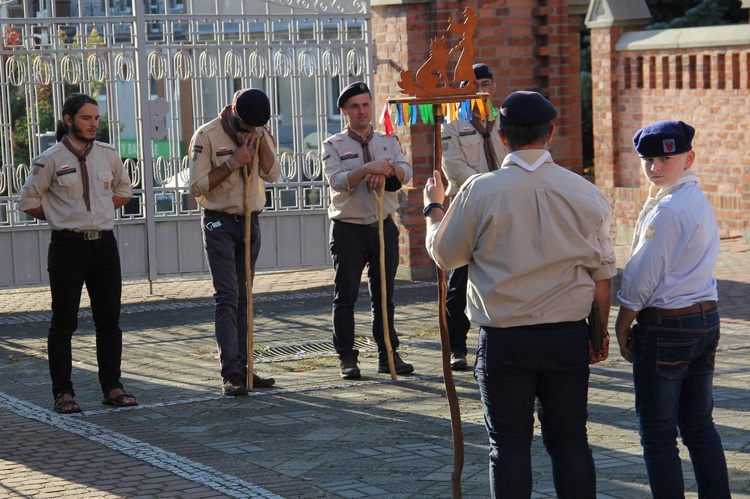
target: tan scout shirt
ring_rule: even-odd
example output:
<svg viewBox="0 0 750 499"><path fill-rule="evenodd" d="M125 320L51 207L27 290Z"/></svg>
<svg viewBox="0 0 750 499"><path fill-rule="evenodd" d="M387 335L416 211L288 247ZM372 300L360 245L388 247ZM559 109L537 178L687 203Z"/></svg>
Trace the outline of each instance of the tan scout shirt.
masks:
<svg viewBox="0 0 750 499"><path fill-rule="evenodd" d="M330 186L331 202L328 209L329 218L367 226L378 221L378 204L374 193L369 192L367 185L363 182L355 186L350 186L348 179L348 172L364 164L362 146L343 131L324 141L322 145L324 170ZM373 161L387 159L404 170L403 184L409 183L412 176L412 169L403 153L401 145L395 137L389 137L384 132L375 131L369 146ZM398 207L398 192L385 192L383 199L383 216L387 217L395 213Z"/></svg>
<svg viewBox="0 0 750 499"><path fill-rule="evenodd" d="M483 144L484 139L470 122L454 121L442 125L442 169L449 182L448 188L446 192L447 196L454 196L469 177L478 173L485 173L489 171ZM498 131L498 125L496 122L491 131L491 140L499 163L502 161L505 154Z"/></svg>
<svg viewBox="0 0 750 499"><path fill-rule="evenodd" d="M31 173L27 178L20 194L19 209L24 211L42 206L47 221L53 230L97 231L113 229L116 214L112 199L113 195L125 198L132 198L133 190L129 176L116 149L110 144L95 141L86 161L90 190L90 211L87 210L83 194L83 184L79 160L60 141L33 160Z"/></svg>
<svg viewBox="0 0 750 499"><path fill-rule="evenodd" d="M481 326L508 327L581 320L588 315L594 297L595 281L610 279L616 274L615 256L609 232L612 209L608 201L598 188L580 176L557 165L549 158L531 172L514 163L509 154L498 171L472 177L453 200L442 222L431 226L426 238L428 252L441 268L450 269L469 264L468 305L470 319ZM515 153L532 165L546 151L530 150Z"/></svg>
<svg viewBox="0 0 750 499"><path fill-rule="evenodd" d="M216 118L199 128L192 137L189 150L190 154L189 183L191 192L203 208L243 216L245 212L245 196L244 189L246 173L240 168L231 174L212 190L209 190L209 173L216 168L225 168L224 163L230 159L237 146L230 136L226 134L222 128L220 119ZM264 138L274 155L275 161L269 173L265 173L257 166L252 177L253 186L250 198L250 211L254 213L262 211L266 201L264 182L275 182L280 176L281 168L270 133L264 129Z"/></svg>

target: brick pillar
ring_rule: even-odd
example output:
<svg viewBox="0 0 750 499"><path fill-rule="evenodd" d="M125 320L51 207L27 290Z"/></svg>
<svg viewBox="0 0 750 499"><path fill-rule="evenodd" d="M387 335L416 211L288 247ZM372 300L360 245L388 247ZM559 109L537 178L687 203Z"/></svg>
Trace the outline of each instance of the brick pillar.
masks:
<svg viewBox="0 0 750 499"><path fill-rule="evenodd" d="M376 47L376 60L373 89L376 111L380 112L387 98L399 96L397 82L401 70L416 71L428 57L430 39L444 36L449 47L458 42L458 35L446 32L449 19L459 20L465 7L473 7L479 20L473 37L475 51L473 63L484 62L492 68L497 90L493 102L497 108L507 95L516 90L535 90L549 97L560 112L556 139L553 143L554 158L560 164L580 173L582 166L580 90L579 31L580 16L570 14L568 8L569 0L525 0L469 1L371 0L373 41ZM400 191L400 277L415 279L429 279L435 276L434 264L425 250L425 222L422 213L422 189L433 168L434 127L418 124L396 130L414 170L414 179ZM449 72L455 63L455 57L449 66Z"/></svg>

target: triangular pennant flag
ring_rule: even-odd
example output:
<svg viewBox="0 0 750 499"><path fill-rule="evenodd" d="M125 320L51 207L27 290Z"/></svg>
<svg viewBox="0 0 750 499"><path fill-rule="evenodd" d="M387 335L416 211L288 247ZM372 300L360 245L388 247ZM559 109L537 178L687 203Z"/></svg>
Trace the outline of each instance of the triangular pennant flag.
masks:
<svg viewBox="0 0 750 499"><path fill-rule="evenodd" d="M393 125L391 121L389 106L386 101L380 118L380 122L384 127L385 132L387 136L393 135L394 131Z"/></svg>

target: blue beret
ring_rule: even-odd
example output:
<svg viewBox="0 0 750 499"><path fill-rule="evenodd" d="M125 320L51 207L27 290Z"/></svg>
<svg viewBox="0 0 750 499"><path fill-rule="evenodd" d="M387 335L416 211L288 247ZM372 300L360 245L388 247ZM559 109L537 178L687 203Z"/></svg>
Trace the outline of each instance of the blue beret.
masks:
<svg viewBox="0 0 750 499"><path fill-rule="evenodd" d="M473 64L473 69L476 80L483 79L488 79L493 80L492 72L488 65L483 63Z"/></svg>
<svg viewBox="0 0 750 499"><path fill-rule="evenodd" d="M695 129L691 126L681 121L663 121L651 124L637 131L633 138L633 144L639 156L648 158L661 157L681 154L690 151L692 147L691 143L695 133Z"/></svg>
<svg viewBox="0 0 750 499"><path fill-rule="evenodd" d="M362 94L366 93L371 96L370 90L364 82L360 81L357 81L352 83L343 89L340 94L337 101L337 107L342 109L345 105L347 100L352 97Z"/></svg>
<svg viewBox="0 0 750 499"><path fill-rule="evenodd" d="M556 118L558 114L556 109L549 100L537 92L529 91L517 91L510 94L502 103L499 115L500 125L535 125L550 122Z"/></svg>
<svg viewBox="0 0 750 499"><path fill-rule="evenodd" d="M262 90L253 88L240 90L235 96L234 103L237 115L241 121L248 125L257 127L263 126L269 121L271 113L270 102L267 96Z"/></svg>

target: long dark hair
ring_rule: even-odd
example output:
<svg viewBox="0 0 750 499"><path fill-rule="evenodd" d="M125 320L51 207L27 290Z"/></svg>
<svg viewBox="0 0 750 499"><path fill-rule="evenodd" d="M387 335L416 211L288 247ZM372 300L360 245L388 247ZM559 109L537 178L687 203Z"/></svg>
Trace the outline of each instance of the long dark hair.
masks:
<svg viewBox="0 0 750 499"><path fill-rule="evenodd" d="M64 101L62 109L62 117L69 115L74 118L78 111L86 104L95 104L98 108L98 102L92 97L83 93L72 93ZM63 119L57 121L56 128L56 141L61 141L64 135L68 133L68 127Z"/></svg>

